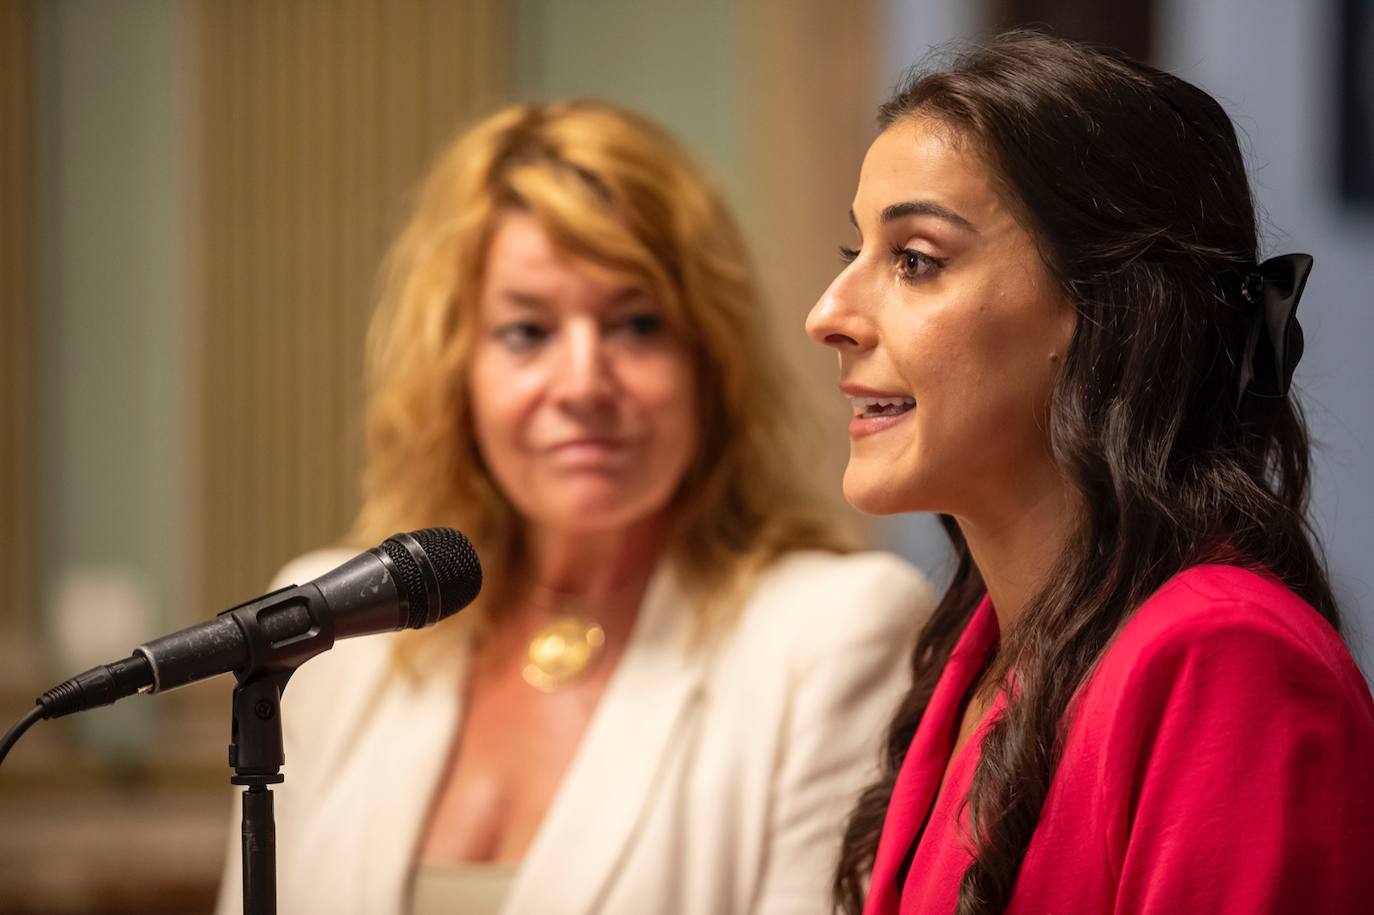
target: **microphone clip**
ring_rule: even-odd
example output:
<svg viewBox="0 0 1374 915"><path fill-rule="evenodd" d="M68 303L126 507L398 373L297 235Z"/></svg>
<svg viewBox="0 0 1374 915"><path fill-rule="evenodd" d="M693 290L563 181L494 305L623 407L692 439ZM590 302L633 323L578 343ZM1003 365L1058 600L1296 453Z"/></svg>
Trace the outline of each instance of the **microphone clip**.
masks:
<svg viewBox="0 0 1374 915"><path fill-rule="evenodd" d="M281 696L295 667L255 672L241 677L233 692L231 740L228 747L229 764L236 773L230 778L231 784L245 786L262 786L281 783L284 779L279 770L285 762L281 714Z"/></svg>

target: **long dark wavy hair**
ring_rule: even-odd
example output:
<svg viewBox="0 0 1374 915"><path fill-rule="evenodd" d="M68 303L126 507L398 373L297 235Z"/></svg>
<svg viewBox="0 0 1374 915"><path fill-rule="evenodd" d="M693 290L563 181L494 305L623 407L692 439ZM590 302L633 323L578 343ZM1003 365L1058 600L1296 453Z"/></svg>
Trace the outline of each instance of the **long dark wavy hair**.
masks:
<svg viewBox="0 0 1374 915"><path fill-rule="evenodd" d="M1018 690L986 734L967 800L975 857L961 880L958 913L993 913L1006 908L1059 759L1069 703L1130 614L1171 576L1194 564L1217 562L1266 567L1340 631L1337 608L1306 512L1309 481L1309 435L1295 399L1240 396L1240 369L1251 307L1241 293L1245 275L1257 260L1256 216L1236 133L1216 100L1188 82L1117 54L1031 31L1015 31L992 38L937 71L913 73L879 112L881 128L910 117L935 117L984 155L1079 317L1049 406L1052 455L1085 506L1076 530L980 680L981 695L990 699L1014 669ZM881 779L864 792L849 820L833 888L836 909L858 914L896 777L945 663L986 588L955 521L942 517L957 559L952 582L918 640L912 662L913 682L887 733Z"/></svg>

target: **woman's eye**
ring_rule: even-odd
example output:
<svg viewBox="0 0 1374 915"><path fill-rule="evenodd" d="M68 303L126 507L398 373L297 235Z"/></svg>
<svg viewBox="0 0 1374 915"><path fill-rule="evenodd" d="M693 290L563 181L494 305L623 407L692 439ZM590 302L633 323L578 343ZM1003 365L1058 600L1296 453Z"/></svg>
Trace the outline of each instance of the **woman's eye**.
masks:
<svg viewBox="0 0 1374 915"><path fill-rule="evenodd" d="M615 331L622 331L629 336L637 338L650 338L656 336L662 331L664 324L662 317L658 314L645 312L629 315L614 322L611 329Z"/></svg>
<svg viewBox="0 0 1374 915"><path fill-rule="evenodd" d="M859 253L858 250L841 245L838 250L840 259L842 263L847 265L853 263L857 258Z"/></svg>
<svg viewBox="0 0 1374 915"><path fill-rule="evenodd" d="M897 261L898 274L904 281L911 282L925 279L933 275L946 265L946 258L939 258L913 248L894 247L892 252Z"/></svg>
<svg viewBox="0 0 1374 915"><path fill-rule="evenodd" d="M531 321L516 321L501 326L496 329L495 336L509 349L516 352L529 350L543 343L548 338L548 331L540 325Z"/></svg>

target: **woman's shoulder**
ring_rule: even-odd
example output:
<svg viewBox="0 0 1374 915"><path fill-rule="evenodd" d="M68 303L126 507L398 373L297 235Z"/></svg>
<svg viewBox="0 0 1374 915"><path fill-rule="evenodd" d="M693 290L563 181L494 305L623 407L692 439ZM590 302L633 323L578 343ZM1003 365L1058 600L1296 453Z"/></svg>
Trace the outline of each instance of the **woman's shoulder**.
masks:
<svg viewBox="0 0 1374 915"><path fill-rule="evenodd" d="M876 640L894 640L903 645L912 640L934 606L928 579L906 560L887 552L871 551L842 554L811 550L797 551L781 557L760 573L743 605L737 629L743 639L761 633L770 644L793 653L831 652L843 645Z"/></svg>
<svg viewBox="0 0 1374 915"><path fill-rule="evenodd" d="M1142 604L1122 630L1117 647L1142 651L1181 648L1206 643L1219 636L1262 638L1320 658L1349 656L1339 635L1317 611L1266 569L1207 563L1189 568L1172 577Z"/></svg>
<svg viewBox="0 0 1374 915"><path fill-rule="evenodd" d="M733 625L719 632L710 660L703 665L712 741L728 747L734 759L752 758L770 768L779 764L781 740L786 742L786 767L800 782L833 777L846 783L835 791L847 797L857 790L876 756L878 739L909 678L909 652L930 611L929 589L924 577L906 561L886 553L839 554L803 551L786 555L757 575Z"/></svg>
<svg viewBox="0 0 1374 915"><path fill-rule="evenodd" d="M1193 566L1172 577L1134 612L1102 659L1096 681L1150 691L1170 689L1184 675L1198 685L1244 672L1244 682L1218 683L1217 697L1228 695L1251 702L1264 690L1283 683L1305 682L1311 697L1341 693L1361 704L1369 704L1369 693L1365 681L1339 634L1315 609L1265 569L1215 564Z"/></svg>
<svg viewBox="0 0 1374 915"><path fill-rule="evenodd" d="M341 547L330 547L313 551L297 557L286 563L272 579L271 586L273 590L294 585L305 584L342 564L356 555L356 551Z"/></svg>
<svg viewBox="0 0 1374 915"><path fill-rule="evenodd" d="M823 620L849 620L853 622L899 615L910 618L931 605L931 589L923 573L903 558L884 551L867 551L842 554L815 550L793 552L780 558L761 573L748 601L751 612L777 614L802 624Z"/></svg>
<svg viewBox="0 0 1374 915"><path fill-rule="evenodd" d="M283 695L283 719L289 743L305 742L314 743L324 739L325 733L339 723L349 720L351 709L367 705L393 664L397 633L382 633L338 640L330 649L308 660L293 675ZM272 581L272 589L305 584L352 558L357 552L346 548L328 548L307 553L285 564Z"/></svg>
<svg viewBox="0 0 1374 915"><path fill-rule="evenodd" d="M1055 817L1042 817L1041 827L1060 836L1047 847L1072 848L1091 835L1122 884L1121 896L1142 907L1173 911L1222 910L1222 904L1201 906L1198 887L1211 878L1210 862L1234 862L1236 881L1216 890L1216 898L1247 898L1227 911L1297 911L1274 903L1278 886L1302 886L1301 874L1318 873L1330 884L1358 871L1373 838L1359 814L1374 796L1374 701L1334 629L1309 605L1266 570L1207 564L1180 572L1141 605L1110 646L1076 700L1052 791ZM1237 874L1272 873L1277 860L1289 876L1282 881L1247 882Z"/></svg>

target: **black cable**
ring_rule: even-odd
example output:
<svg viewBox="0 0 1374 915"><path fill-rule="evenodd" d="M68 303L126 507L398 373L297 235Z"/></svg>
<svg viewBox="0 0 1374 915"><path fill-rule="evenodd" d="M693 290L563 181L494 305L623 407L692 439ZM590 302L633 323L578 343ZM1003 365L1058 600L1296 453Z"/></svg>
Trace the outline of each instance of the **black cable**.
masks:
<svg viewBox="0 0 1374 915"><path fill-rule="evenodd" d="M16 724L8 730L0 741L0 763L2 763L9 751L22 735L37 721L44 717L44 707L36 703L25 716Z"/></svg>

